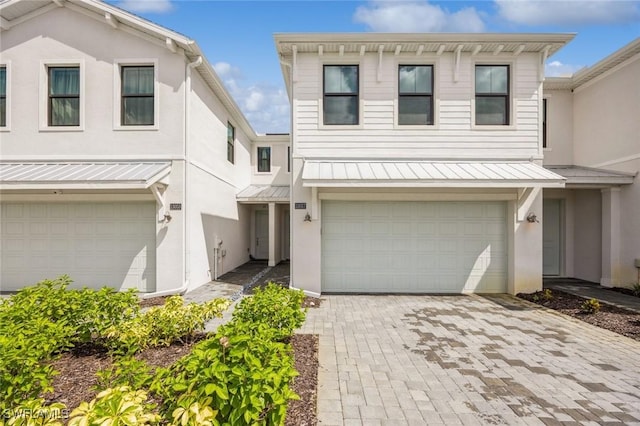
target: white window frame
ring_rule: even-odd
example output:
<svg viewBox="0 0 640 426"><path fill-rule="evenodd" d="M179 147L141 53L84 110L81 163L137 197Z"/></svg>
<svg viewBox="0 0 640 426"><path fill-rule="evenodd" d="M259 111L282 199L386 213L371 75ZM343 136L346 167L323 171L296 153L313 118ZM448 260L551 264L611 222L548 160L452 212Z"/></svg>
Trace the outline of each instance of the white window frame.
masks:
<svg viewBox="0 0 640 426"><path fill-rule="evenodd" d="M319 61L318 76L318 128L324 130L364 129L363 123L364 119L364 98L363 93L365 77L363 73L364 67L364 60L359 56L346 56L339 58L329 58ZM339 124L325 125L324 120L324 66L348 66L353 65L358 66L358 124L354 125L350 124Z"/></svg>
<svg viewBox="0 0 640 426"><path fill-rule="evenodd" d="M394 62L395 81L394 96L394 130L410 130L430 131L439 129L439 83L441 79L440 72L440 62L439 58L430 58L425 56L424 58L414 57L407 57L397 58ZM432 75L433 85L432 89L433 107L433 124L427 125L399 125L399 67L404 65L409 66L432 66Z"/></svg>
<svg viewBox="0 0 640 426"><path fill-rule="evenodd" d="M269 175L273 173L273 154L274 150L272 145L256 145L255 148L255 174L264 175ZM259 159L260 161L258 154L259 148L269 148L270 155L269 162L269 170L270 171L266 172L259 171Z"/></svg>
<svg viewBox="0 0 640 426"><path fill-rule="evenodd" d="M471 93L470 97L471 105L471 127L473 130L504 131L512 131L517 129L517 112L515 99L517 86L516 81L517 70L515 61L508 59L499 57L497 58L485 58L471 61ZM509 125L476 125L476 86L475 81L476 65L482 66L485 65L504 65L509 67Z"/></svg>
<svg viewBox="0 0 640 426"><path fill-rule="evenodd" d="M0 128L0 132L9 132L11 129L11 103L12 99L11 92L11 61L8 60L0 62L0 67L5 67L6 77L6 86L5 90L6 96L6 118L5 116L6 126Z"/></svg>
<svg viewBox="0 0 640 426"><path fill-rule="evenodd" d="M131 59L114 59L114 79L113 84L114 88L113 107L114 112L113 119L113 129L117 131L154 131L159 130L159 101L160 95L158 77L158 58L135 58ZM123 66L154 66L154 125L122 125L121 120L122 107L121 104L121 88L122 84L121 77L121 70Z"/></svg>
<svg viewBox="0 0 640 426"><path fill-rule="evenodd" d="M84 59L69 60L61 59L53 59L51 60L42 60L40 63L39 88L39 131L44 132L80 132L85 130L85 101L86 97L85 82L85 66ZM63 66L74 67L78 67L80 79L79 86L79 126L50 126L48 109L49 73L48 71L50 67L65 67Z"/></svg>

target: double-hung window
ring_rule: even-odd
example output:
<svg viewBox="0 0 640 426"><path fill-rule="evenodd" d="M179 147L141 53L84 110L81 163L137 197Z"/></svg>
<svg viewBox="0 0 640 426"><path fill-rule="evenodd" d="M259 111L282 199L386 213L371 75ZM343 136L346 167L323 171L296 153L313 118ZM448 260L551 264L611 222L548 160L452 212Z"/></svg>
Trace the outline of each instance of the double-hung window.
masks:
<svg viewBox="0 0 640 426"><path fill-rule="evenodd" d="M7 125L7 70L6 66L0 66L0 127L6 127Z"/></svg>
<svg viewBox="0 0 640 426"><path fill-rule="evenodd" d="M230 163L234 164L234 154L235 132L235 127L229 123L228 122L227 135L227 159Z"/></svg>
<svg viewBox="0 0 640 426"><path fill-rule="evenodd" d="M58 126L80 126L80 68L77 66L48 66L48 125L53 127Z"/></svg>
<svg viewBox="0 0 640 426"><path fill-rule="evenodd" d="M271 170L271 147L257 147L257 171L261 173L269 173Z"/></svg>
<svg viewBox="0 0 640 426"><path fill-rule="evenodd" d="M510 93L509 88L510 84L509 69L509 65L476 65L475 70L475 125L510 125L509 111L510 107Z"/></svg>
<svg viewBox="0 0 640 426"><path fill-rule="evenodd" d="M323 72L323 101L324 125L357 125L359 120L359 69L358 65L324 65Z"/></svg>
<svg viewBox="0 0 640 426"><path fill-rule="evenodd" d="M433 66L429 65L400 65L398 76L398 125L433 125Z"/></svg>
<svg viewBox="0 0 640 426"><path fill-rule="evenodd" d="M121 66L121 126L155 125L154 121L155 113L154 109L155 101L154 96L155 78L153 65L147 65L143 66Z"/></svg>

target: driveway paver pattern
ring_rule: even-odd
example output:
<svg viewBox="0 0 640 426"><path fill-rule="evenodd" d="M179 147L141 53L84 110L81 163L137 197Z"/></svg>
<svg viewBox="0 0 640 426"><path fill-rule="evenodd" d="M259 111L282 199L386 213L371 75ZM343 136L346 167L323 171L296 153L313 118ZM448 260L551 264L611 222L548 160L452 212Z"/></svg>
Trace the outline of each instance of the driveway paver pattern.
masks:
<svg viewBox="0 0 640 426"><path fill-rule="evenodd" d="M320 308L308 310L307 320L300 332L319 334L319 359L318 418L321 425L486 424L594 424L640 424L640 342L592 326L510 296L473 296L324 296Z"/></svg>

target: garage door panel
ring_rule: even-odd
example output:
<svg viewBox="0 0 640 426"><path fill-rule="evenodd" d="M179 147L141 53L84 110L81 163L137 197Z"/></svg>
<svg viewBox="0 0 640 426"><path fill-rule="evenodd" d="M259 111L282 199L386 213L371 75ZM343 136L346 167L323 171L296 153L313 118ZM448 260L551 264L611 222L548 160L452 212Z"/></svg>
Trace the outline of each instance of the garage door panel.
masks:
<svg viewBox="0 0 640 426"><path fill-rule="evenodd" d="M152 203L2 203L1 211L2 244L0 286L1 290L15 290L48 278L54 278L67 273L74 281L73 287L99 287L106 285L118 288L136 288L142 291L154 291L155 284L155 207Z"/></svg>
<svg viewBox="0 0 640 426"><path fill-rule="evenodd" d="M498 202L353 202L323 201L322 264L322 292L428 292L457 293L465 291L490 292L506 292L506 204ZM340 232L341 225L345 232Z"/></svg>

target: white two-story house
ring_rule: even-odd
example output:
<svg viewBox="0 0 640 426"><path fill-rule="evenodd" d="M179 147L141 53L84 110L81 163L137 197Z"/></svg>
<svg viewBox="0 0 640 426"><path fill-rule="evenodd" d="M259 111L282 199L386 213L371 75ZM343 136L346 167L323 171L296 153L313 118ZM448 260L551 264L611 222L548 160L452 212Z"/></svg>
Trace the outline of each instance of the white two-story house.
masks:
<svg viewBox="0 0 640 426"><path fill-rule="evenodd" d="M564 187L566 178L542 167L543 91L545 60L574 37L566 34L277 34L275 40L292 106L292 174L291 179L292 285L312 293L339 292L458 293L514 293L538 290L542 287L542 189Z"/></svg>
<svg viewBox="0 0 640 426"><path fill-rule="evenodd" d="M78 286L132 288L149 293L179 292L205 283L249 260L251 256L268 259L272 264L288 256L287 234L288 191L278 191L277 183L288 185L287 135L256 135L195 41L100 1L13 0L0 4L0 220L1 224L0 291L9 291L63 274L69 274Z"/></svg>

